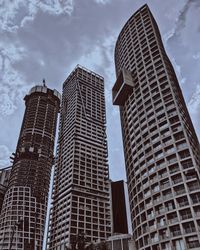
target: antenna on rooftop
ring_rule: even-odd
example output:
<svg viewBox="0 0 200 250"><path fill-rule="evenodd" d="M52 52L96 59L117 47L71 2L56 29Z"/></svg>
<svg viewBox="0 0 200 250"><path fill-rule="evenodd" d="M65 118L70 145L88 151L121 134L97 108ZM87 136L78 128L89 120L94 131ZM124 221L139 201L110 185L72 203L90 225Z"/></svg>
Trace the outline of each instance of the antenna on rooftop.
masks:
<svg viewBox="0 0 200 250"><path fill-rule="evenodd" d="M43 86L46 87L46 82L44 77L43 80Z"/></svg>

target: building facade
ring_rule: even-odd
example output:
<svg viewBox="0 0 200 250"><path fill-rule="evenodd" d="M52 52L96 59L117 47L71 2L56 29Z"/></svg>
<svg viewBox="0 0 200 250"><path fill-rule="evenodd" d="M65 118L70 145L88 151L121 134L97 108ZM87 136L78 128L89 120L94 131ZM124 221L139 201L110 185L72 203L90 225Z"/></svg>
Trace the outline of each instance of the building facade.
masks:
<svg viewBox="0 0 200 250"><path fill-rule="evenodd" d="M1 211L3 203L4 197L8 186L9 176L10 178L11 167L5 167L7 168L0 169L0 214L1 212Z"/></svg>
<svg viewBox="0 0 200 250"><path fill-rule="evenodd" d="M100 240L105 240L111 233L110 203L109 190L109 178L107 156L107 144L105 128L106 119L105 114L104 81L101 76L78 65L65 81L63 85L63 91L58 148L55 170L52 200L52 206L50 214L50 218L47 249L61 250L74 243L77 235L84 234L89 243Z"/></svg>
<svg viewBox="0 0 200 250"><path fill-rule="evenodd" d="M118 181L112 182L111 181L111 186L112 206L112 233L128 234L128 230L127 211L127 204L125 192L125 184L123 180Z"/></svg>
<svg viewBox="0 0 200 250"><path fill-rule="evenodd" d="M56 129L57 114L58 114L60 102L60 95L56 90L52 90L44 86L35 86L30 91L24 98L26 106L24 117L14 158L7 191L6 192L3 204L0 220L0 249L21 249L32 250L34 249L41 250L42 248L45 223L49 188L50 178L53 160L54 141Z"/></svg>
<svg viewBox="0 0 200 250"><path fill-rule="evenodd" d="M117 235L110 236L106 242L107 248L109 250L136 250L135 247L134 242L132 236L133 235L127 234L117 234Z"/></svg>
<svg viewBox="0 0 200 250"><path fill-rule="evenodd" d="M144 5L128 20L119 35L115 49L115 60L117 80L113 88L113 104L119 105L121 120L128 186L134 236L137 249L145 250L172 249L180 250L191 249L200 249L200 175L200 154L199 143L195 132L178 82L172 65L164 49L158 27L147 5Z"/></svg>

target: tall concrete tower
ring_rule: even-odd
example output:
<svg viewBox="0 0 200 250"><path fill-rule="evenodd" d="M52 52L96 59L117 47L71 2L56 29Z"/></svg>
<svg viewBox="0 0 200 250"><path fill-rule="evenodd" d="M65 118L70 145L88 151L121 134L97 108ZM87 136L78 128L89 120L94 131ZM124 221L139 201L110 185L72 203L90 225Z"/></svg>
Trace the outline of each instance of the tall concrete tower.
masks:
<svg viewBox="0 0 200 250"><path fill-rule="evenodd" d="M105 128L106 121L105 114L104 81L101 76L78 65L65 81L63 85L63 93L61 111L59 138L54 180L52 209L51 209L48 240L48 249L60 250L64 249L71 244L76 244L76 236L84 234L88 242L100 240L105 240L111 233L110 201L109 196L109 178L107 156L107 144Z"/></svg>
<svg viewBox="0 0 200 250"><path fill-rule="evenodd" d="M60 100L60 95L56 90L52 90L44 86L35 86L30 90L29 94L25 96L24 101L25 99L26 108L17 146L13 164L9 181L8 189L5 195L0 220L0 249L27 249L38 249L38 250L42 249L48 197L49 186L53 159L54 141L56 129L57 115L59 110Z"/></svg>
<svg viewBox="0 0 200 250"><path fill-rule="evenodd" d="M172 65L165 51L157 25L147 5L144 5L128 20L118 37L115 50L115 59L117 80L113 88L113 104L120 106L120 111L128 186L134 235L137 249L144 250L173 249L200 249L200 158L200 152L199 143L195 132L178 82Z"/></svg>
<svg viewBox="0 0 200 250"><path fill-rule="evenodd" d="M111 187L112 205L112 233L115 234L128 234L128 219L127 206L129 206L129 204L127 204L126 197L126 190L125 192L126 185L124 181L122 180L118 181L115 181L110 183Z"/></svg>
<svg viewBox="0 0 200 250"><path fill-rule="evenodd" d="M8 185L11 169L11 167L7 167L0 169L0 213L1 215L1 211L3 203L4 198Z"/></svg>

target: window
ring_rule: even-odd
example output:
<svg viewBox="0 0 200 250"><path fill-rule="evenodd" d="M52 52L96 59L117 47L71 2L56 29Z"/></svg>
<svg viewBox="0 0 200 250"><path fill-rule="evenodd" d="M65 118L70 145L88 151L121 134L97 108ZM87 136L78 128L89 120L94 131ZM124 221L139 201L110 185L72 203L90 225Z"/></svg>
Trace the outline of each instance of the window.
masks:
<svg viewBox="0 0 200 250"><path fill-rule="evenodd" d="M191 196L193 204L196 204L200 202L200 193L198 193L191 195Z"/></svg>
<svg viewBox="0 0 200 250"><path fill-rule="evenodd" d="M169 157L167 157L167 159L169 164L171 164L177 161L176 156L177 155L173 155Z"/></svg>
<svg viewBox="0 0 200 250"><path fill-rule="evenodd" d="M198 237L196 236L192 237L190 237L186 239L188 249L197 248L199 248L200 246L198 239Z"/></svg>
<svg viewBox="0 0 200 250"><path fill-rule="evenodd" d="M179 225L175 226L170 228L171 233L173 236L177 236L181 235L181 233Z"/></svg>
<svg viewBox="0 0 200 250"><path fill-rule="evenodd" d="M181 159L182 159L186 158L190 156L189 150L186 150L179 152L179 155Z"/></svg>
<svg viewBox="0 0 200 250"><path fill-rule="evenodd" d="M185 248L183 240L175 240L177 241L173 242L173 246L174 246L176 250L185 250Z"/></svg>
<svg viewBox="0 0 200 250"><path fill-rule="evenodd" d="M183 207L189 205L189 204L188 200L186 196L182 197L177 199L179 206L179 207Z"/></svg>
<svg viewBox="0 0 200 250"><path fill-rule="evenodd" d="M177 149L182 149L187 147L187 143L185 142L180 142L182 143L177 143Z"/></svg>
<svg viewBox="0 0 200 250"><path fill-rule="evenodd" d="M185 193L185 189L184 185L179 185L181 186L174 187L174 190L176 195L180 195Z"/></svg>
<svg viewBox="0 0 200 250"><path fill-rule="evenodd" d="M190 192L197 190L200 188L200 185L198 181L195 181L188 183L188 187Z"/></svg>
<svg viewBox="0 0 200 250"><path fill-rule="evenodd" d="M184 209L186 210L182 210L180 211L181 219L184 220L191 218L192 216L190 209Z"/></svg>
<svg viewBox="0 0 200 250"><path fill-rule="evenodd" d="M176 133L174 136L175 140L177 141L183 138L184 138L184 136L183 132L179 132L180 133Z"/></svg>
<svg viewBox="0 0 200 250"><path fill-rule="evenodd" d="M172 177L172 181L174 185L175 184L182 182L182 178L180 174L177 175Z"/></svg>
<svg viewBox="0 0 200 250"><path fill-rule="evenodd" d="M175 152L175 148L172 146L165 148L166 153L169 153L167 154Z"/></svg>

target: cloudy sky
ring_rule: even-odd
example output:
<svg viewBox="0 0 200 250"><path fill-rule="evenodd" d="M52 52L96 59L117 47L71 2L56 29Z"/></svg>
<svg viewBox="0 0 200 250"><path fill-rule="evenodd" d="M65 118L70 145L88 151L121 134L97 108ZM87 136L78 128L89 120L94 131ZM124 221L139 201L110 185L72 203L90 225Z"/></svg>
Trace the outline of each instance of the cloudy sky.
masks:
<svg viewBox="0 0 200 250"><path fill-rule="evenodd" d="M200 114L200 0L111 0L9 0L0 0L0 120L0 167L5 167L9 165L9 156L15 149L24 111L24 104L23 97L32 86L41 82L44 77L48 86L61 91L62 84L76 64L80 64L102 75L105 79L106 104L107 108L107 130L109 149L110 177L115 180L125 178L124 164L118 108L112 106L111 91L115 79L114 60L114 48L117 36L128 18L144 3L148 4L159 26L167 52L175 68L189 111L198 134L200 137L200 128L198 121Z"/></svg>

